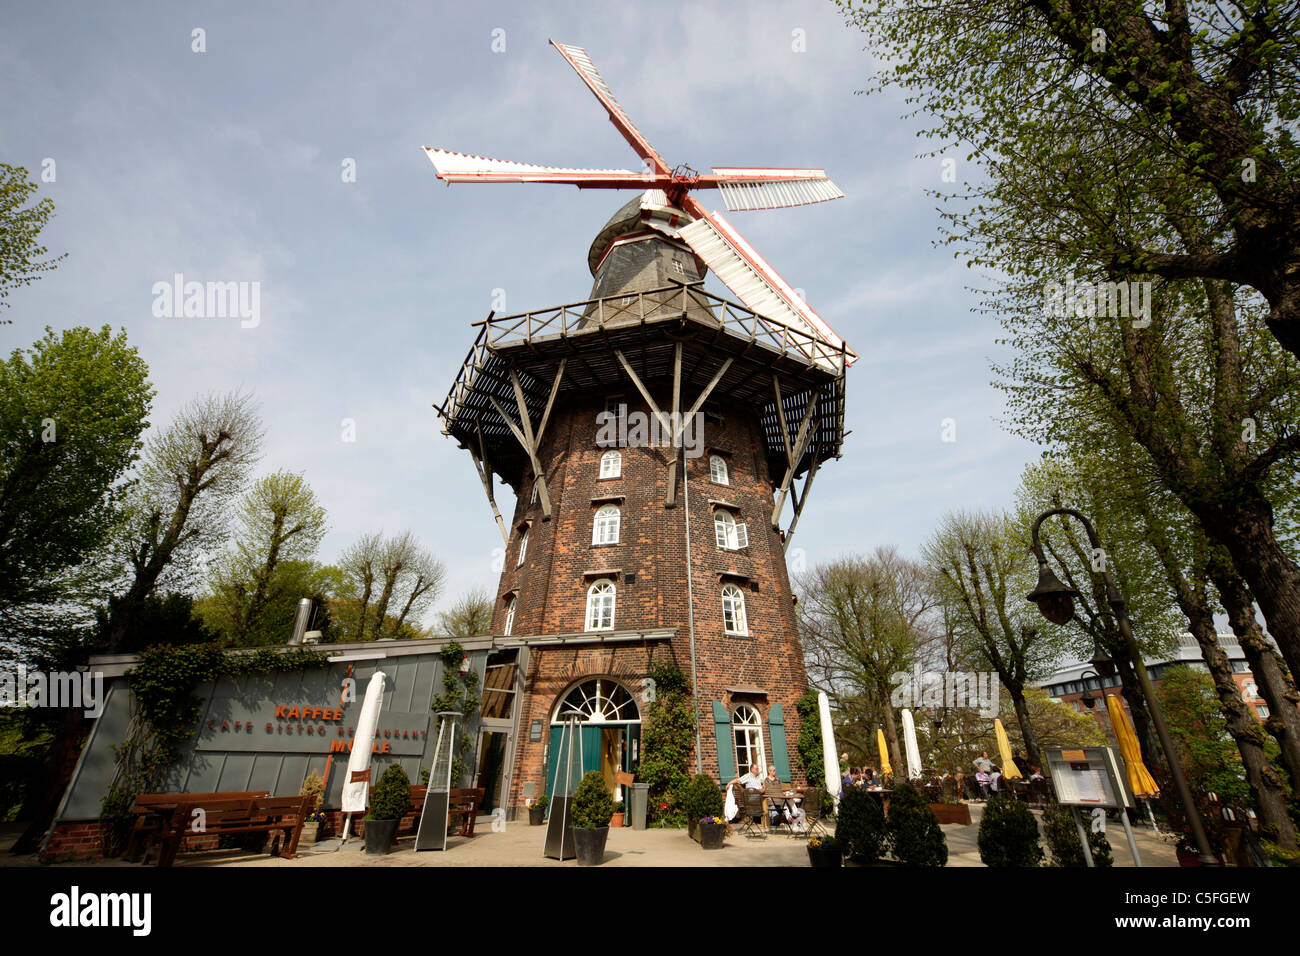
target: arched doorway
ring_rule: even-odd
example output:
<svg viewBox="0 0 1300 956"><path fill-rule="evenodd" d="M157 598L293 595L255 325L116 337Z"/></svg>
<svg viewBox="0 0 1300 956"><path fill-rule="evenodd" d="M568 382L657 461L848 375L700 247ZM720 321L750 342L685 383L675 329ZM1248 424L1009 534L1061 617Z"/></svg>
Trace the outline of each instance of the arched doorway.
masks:
<svg viewBox="0 0 1300 956"><path fill-rule="evenodd" d="M580 747L582 774L596 769L602 773L616 800L627 799L614 778L617 770L633 773L640 757L641 716L635 698L622 684L610 678L603 677L581 681L561 696L552 710L550 744L548 752L547 793L553 795L558 792L556 778L562 764L560 750L567 713L578 713L576 747ZM575 754L575 768L579 765ZM559 789L565 786L561 779Z"/></svg>

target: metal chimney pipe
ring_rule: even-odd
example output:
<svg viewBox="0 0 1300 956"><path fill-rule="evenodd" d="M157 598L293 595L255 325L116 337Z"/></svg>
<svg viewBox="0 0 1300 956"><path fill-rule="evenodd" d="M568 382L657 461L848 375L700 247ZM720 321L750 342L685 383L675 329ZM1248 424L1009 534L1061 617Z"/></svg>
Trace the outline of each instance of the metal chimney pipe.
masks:
<svg viewBox="0 0 1300 956"><path fill-rule="evenodd" d="M300 645L304 643L304 636L311 616L313 601L309 598L302 598L298 603L291 636L288 642L289 645Z"/></svg>

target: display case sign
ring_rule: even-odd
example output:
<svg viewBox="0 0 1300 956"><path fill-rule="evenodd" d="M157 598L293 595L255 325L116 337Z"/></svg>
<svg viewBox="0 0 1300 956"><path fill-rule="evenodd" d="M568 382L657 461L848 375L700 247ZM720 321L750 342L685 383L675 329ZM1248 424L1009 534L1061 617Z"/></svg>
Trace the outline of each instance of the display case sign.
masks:
<svg viewBox="0 0 1300 956"><path fill-rule="evenodd" d="M1117 763L1112 750L1106 746L1076 749L1047 748L1045 752L1049 771L1058 802L1068 806L1118 808L1130 806L1129 799L1119 776Z"/></svg>

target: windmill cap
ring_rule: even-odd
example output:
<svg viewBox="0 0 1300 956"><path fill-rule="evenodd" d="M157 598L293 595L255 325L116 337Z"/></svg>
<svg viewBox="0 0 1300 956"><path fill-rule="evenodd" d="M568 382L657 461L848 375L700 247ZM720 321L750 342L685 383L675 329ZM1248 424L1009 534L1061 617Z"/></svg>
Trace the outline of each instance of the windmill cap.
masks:
<svg viewBox="0 0 1300 956"><path fill-rule="evenodd" d="M590 272L595 277L602 259L612 243L621 236L649 228L655 229L671 239L678 239L677 230L692 221L692 217L682 210L669 204L664 190L648 190L626 203L613 214L597 235L590 248L588 259Z"/></svg>

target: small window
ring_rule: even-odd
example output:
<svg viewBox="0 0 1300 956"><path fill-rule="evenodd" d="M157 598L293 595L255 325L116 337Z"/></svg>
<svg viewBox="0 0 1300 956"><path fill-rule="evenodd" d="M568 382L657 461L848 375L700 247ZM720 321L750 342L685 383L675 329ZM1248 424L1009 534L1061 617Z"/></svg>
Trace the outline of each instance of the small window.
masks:
<svg viewBox="0 0 1300 956"><path fill-rule="evenodd" d="M718 484L725 485L729 485L729 480L728 467L726 461L720 456L714 455L710 457L709 465L711 481Z"/></svg>
<svg viewBox="0 0 1300 956"><path fill-rule="evenodd" d="M613 582L608 579L600 579L592 584L588 591L585 630L590 631L613 629L616 590Z"/></svg>
<svg viewBox="0 0 1300 956"><path fill-rule="evenodd" d="M722 587L722 602L724 621L724 628L727 634L748 635L743 592L736 585L728 584Z"/></svg>
<svg viewBox="0 0 1300 956"><path fill-rule="evenodd" d="M516 598L511 598L507 604L506 615L503 633L505 635L511 635L513 630L516 606Z"/></svg>
<svg viewBox="0 0 1300 956"><path fill-rule="evenodd" d="M601 458L599 478L603 479L616 478L621 476L621 452L615 450L605 451Z"/></svg>
<svg viewBox="0 0 1300 956"><path fill-rule="evenodd" d="M605 505L597 510L595 516L593 524L593 545L602 545L615 544L619 543L620 508L615 505Z"/></svg>
<svg viewBox="0 0 1300 956"><path fill-rule="evenodd" d="M529 541L529 528L525 527L521 537L517 559L517 567L522 565L525 561L527 549Z"/></svg>
<svg viewBox="0 0 1300 956"><path fill-rule="evenodd" d="M743 523L737 523L732 515L721 507L715 511L715 535L717 546L722 549L729 550L740 550L748 547L747 525Z"/></svg>
<svg viewBox="0 0 1300 956"><path fill-rule="evenodd" d="M539 496L540 479L535 479L532 486L530 504L536 504Z"/></svg>
<svg viewBox="0 0 1300 956"><path fill-rule="evenodd" d="M1256 705L1256 709L1259 719L1264 720L1270 716L1270 711L1267 705L1263 704Z"/></svg>

